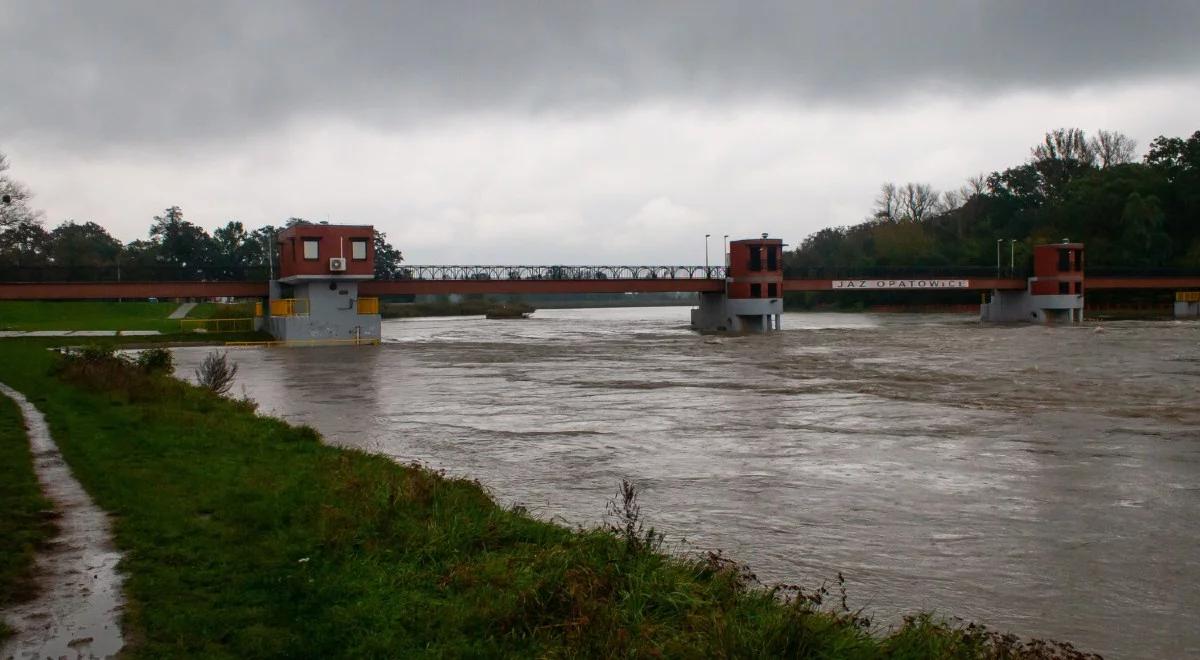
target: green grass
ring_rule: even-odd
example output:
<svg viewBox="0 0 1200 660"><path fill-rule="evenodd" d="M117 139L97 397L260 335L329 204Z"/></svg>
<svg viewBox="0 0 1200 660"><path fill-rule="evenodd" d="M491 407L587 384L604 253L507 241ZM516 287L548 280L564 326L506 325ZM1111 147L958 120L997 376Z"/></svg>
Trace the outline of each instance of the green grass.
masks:
<svg viewBox="0 0 1200 660"><path fill-rule="evenodd" d="M143 373L103 356L57 366L42 342L13 340L0 344L0 379L23 391L44 412L67 462L101 507L114 514L116 543L125 553L127 607L124 622L130 657L297 657L520 656L817 657L826 658L1023 657L995 653L1005 641L977 630L951 629L919 616L898 631L871 633L853 614L820 610L810 594L785 605L775 593L747 585L737 566L723 560L675 558L646 547L644 534L626 538L605 531L574 531L498 507L478 484L355 451L325 446L314 431L255 414L250 404L222 398L170 378Z"/></svg>
<svg viewBox="0 0 1200 660"><path fill-rule="evenodd" d="M175 303L159 302L86 302L64 301L0 301L0 330L157 330L161 332L178 332L180 322L166 319L179 306Z"/></svg>
<svg viewBox="0 0 1200 660"><path fill-rule="evenodd" d="M22 600L32 594L34 586L31 571L36 550L53 534L52 506L42 495L33 470L32 457L22 418L16 404L0 394L0 607ZM0 620L0 640L11 633Z"/></svg>
<svg viewBox="0 0 1200 660"><path fill-rule="evenodd" d="M220 303L200 303L187 315L187 319L215 319L250 318L254 316L256 306L253 302L224 304Z"/></svg>
<svg viewBox="0 0 1200 660"><path fill-rule="evenodd" d="M164 302L41 301L0 301L0 330L155 330L167 334L181 333L181 322L166 318L180 306L176 303ZM232 318L248 318L254 315L254 303L219 304L215 303L200 303L188 314L187 319Z"/></svg>

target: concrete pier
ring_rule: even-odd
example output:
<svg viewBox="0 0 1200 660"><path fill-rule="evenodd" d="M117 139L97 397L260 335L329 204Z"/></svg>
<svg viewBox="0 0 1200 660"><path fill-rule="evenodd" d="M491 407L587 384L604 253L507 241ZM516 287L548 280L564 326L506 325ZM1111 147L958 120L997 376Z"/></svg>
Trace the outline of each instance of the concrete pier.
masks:
<svg viewBox="0 0 1200 660"><path fill-rule="evenodd" d="M1177 319L1195 319L1200 318L1200 291L1181 291L1176 293L1174 307L1174 317Z"/></svg>
<svg viewBox="0 0 1200 660"><path fill-rule="evenodd" d="M763 299L730 299L723 293L700 293L698 307L691 310L691 324L693 329L703 332L760 333L781 329L781 317L783 310L783 298Z"/></svg>
<svg viewBox="0 0 1200 660"><path fill-rule="evenodd" d="M981 305L980 317L981 321L1006 323L1013 322L1027 322L1049 324L1077 323L1083 321L1084 296L1080 294L1070 295L1034 295L1027 291L998 291L991 292L989 301Z"/></svg>

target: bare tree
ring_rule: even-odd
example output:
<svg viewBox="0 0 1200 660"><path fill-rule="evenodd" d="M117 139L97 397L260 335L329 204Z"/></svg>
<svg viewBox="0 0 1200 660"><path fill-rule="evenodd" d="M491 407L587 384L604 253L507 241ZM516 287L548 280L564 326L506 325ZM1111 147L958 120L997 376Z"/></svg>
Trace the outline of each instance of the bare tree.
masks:
<svg viewBox="0 0 1200 660"><path fill-rule="evenodd" d="M1056 161L1069 162L1076 165L1094 165L1096 157L1091 144L1083 130L1076 128L1061 128L1046 133L1042 144L1037 145L1030 150L1035 162Z"/></svg>
<svg viewBox="0 0 1200 660"><path fill-rule="evenodd" d="M879 194L875 199L872 217L877 220L887 222L896 222L899 217L899 201L897 188L894 183L887 182L881 185Z"/></svg>
<svg viewBox="0 0 1200 660"><path fill-rule="evenodd" d="M939 194L928 184L920 184L909 182L897 190L901 219L913 222L920 222L936 211L939 204Z"/></svg>
<svg viewBox="0 0 1200 660"><path fill-rule="evenodd" d="M960 188L960 192L964 195L964 202L972 197L976 195L984 194L987 190L987 176L983 172L967 179L967 184Z"/></svg>
<svg viewBox="0 0 1200 660"><path fill-rule="evenodd" d="M0 152L0 230L27 222L38 222L39 214L28 207L27 203L31 195L27 187L4 174L10 167L6 156Z"/></svg>
<svg viewBox="0 0 1200 660"><path fill-rule="evenodd" d="M969 197L961 190L949 190L942 193L937 209L937 213L948 213L956 210L962 207Z"/></svg>
<svg viewBox="0 0 1200 660"><path fill-rule="evenodd" d="M1117 131L1108 131L1101 129L1090 142L1090 147L1098 159L1102 168L1106 168L1115 165L1129 163L1133 161L1137 144L1135 140L1124 134Z"/></svg>

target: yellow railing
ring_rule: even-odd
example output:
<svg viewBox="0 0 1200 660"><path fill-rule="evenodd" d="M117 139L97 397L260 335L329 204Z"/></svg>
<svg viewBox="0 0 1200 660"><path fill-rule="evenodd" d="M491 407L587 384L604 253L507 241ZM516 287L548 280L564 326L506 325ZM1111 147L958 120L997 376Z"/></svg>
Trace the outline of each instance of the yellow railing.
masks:
<svg viewBox="0 0 1200 660"><path fill-rule="evenodd" d="M379 314L379 299L374 297L369 298L357 298L357 314L362 315L370 315Z"/></svg>
<svg viewBox="0 0 1200 660"><path fill-rule="evenodd" d="M263 304L260 300L255 303L255 317L263 317Z"/></svg>
<svg viewBox="0 0 1200 660"><path fill-rule="evenodd" d="M283 347L309 347L332 346L344 346L351 345L355 346L378 345L382 342L379 338L353 338L349 339L331 338L324 339L279 340L259 341L246 341L226 342L225 346L234 348Z"/></svg>
<svg viewBox="0 0 1200 660"><path fill-rule="evenodd" d="M309 313L309 299L277 299L270 301L270 312L271 316L307 316Z"/></svg>
<svg viewBox="0 0 1200 660"><path fill-rule="evenodd" d="M255 328L255 318L225 318L223 319L181 319L181 331L186 332L222 333L243 332L253 332Z"/></svg>
<svg viewBox="0 0 1200 660"><path fill-rule="evenodd" d="M1188 292L1176 292L1176 302L1200 302L1200 291L1192 291Z"/></svg>

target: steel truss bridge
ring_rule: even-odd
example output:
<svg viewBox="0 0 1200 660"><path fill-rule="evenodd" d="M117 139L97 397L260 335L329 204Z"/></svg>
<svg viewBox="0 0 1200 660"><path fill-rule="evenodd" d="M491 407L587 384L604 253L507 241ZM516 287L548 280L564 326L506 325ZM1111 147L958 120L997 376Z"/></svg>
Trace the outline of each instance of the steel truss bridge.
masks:
<svg viewBox="0 0 1200 660"><path fill-rule="evenodd" d="M718 266L656 265L405 265L393 279L363 281L358 288L361 296L472 294L545 294L717 292L725 291L725 268ZM0 299L52 300L65 299L267 297L267 281L161 281L0 281ZM865 279L869 284L894 279L916 280L945 279L965 280L965 285L936 289L940 291L1025 290L1027 280L1018 277L964 276L954 274L953 269L943 275L927 272L916 274L900 269L892 275L876 271ZM1200 276L1087 276L1086 290L1127 289L1167 290L1200 288ZM849 273L820 277L784 277L784 292L835 290L835 280L864 280Z"/></svg>
<svg viewBox="0 0 1200 660"><path fill-rule="evenodd" d="M724 279L726 268L717 266L590 265L574 266L555 265L551 266L507 265L416 265L402 267L394 279L399 280L593 280Z"/></svg>

